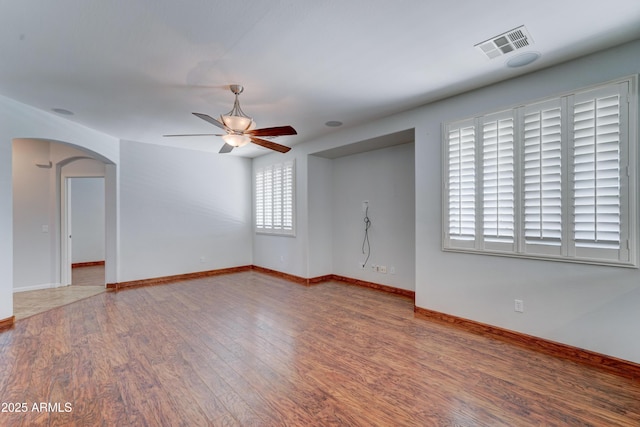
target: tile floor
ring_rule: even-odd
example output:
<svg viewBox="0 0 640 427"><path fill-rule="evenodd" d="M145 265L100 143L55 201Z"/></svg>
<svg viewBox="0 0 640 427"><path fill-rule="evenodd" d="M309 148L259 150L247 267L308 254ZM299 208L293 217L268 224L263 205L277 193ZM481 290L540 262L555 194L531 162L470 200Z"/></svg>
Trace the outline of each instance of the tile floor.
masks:
<svg viewBox="0 0 640 427"><path fill-rule="evenodd" d="M31 291L14 293L14 314L17 321L54 308L68 304L102 293L106 291L104 283L104 266L94 266L90 267L74 268L72 274L72 285L63 287Z"/></svg>

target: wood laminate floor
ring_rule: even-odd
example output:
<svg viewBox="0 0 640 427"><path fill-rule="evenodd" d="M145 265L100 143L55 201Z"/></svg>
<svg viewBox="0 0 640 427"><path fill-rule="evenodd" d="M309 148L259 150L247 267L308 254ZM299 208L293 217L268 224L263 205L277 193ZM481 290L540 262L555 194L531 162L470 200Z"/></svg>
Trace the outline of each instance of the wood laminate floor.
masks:
<svg viewBox="0 0 640 427"><path fill-rule="evenodd" d="M640 383L415 317L411 299L332 281L308 288L256 272L244 272L166 285L104 293L18 321L14 328L0 332L0 401L26 404L26 413L0 412L0 426L209 426L570 426L640 426ZM42 402L52 410L38 411Z"/></svg>

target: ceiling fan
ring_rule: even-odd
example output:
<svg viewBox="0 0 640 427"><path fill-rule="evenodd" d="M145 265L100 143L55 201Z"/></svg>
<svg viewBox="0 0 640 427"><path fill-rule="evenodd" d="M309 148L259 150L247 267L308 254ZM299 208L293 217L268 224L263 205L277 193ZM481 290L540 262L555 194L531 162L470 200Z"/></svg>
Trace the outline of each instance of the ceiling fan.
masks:
<svg viewBox="0 0 640 427"><path fill-rule="evenodd" d="M220 116L220 120L214 118L206 114L198 113L191 113L196 116L226 131L226 134L193 134L163 135L167 137L202 136L214 135L215 136L221 136L225 143L218 153L228 153L237 147L241 147L251 142L260 146L283 153L287 152L292 148L263 139L262 137L272 137L290 135L297 135L296 130L290 126L284 126L256 129L256 123L241 110L238 97L242 93L244 89L242 85L231 85L230 89L235 95L235 101L232 110L225 114Z"/></svg>

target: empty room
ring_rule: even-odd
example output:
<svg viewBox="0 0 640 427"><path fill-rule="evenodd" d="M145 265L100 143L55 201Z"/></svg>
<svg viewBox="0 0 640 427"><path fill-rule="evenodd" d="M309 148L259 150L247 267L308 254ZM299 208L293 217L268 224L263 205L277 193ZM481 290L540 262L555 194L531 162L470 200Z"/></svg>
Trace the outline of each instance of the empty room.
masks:
<svg viewBox="0 0 640 427"><path fill-rule="evenodd" d="M501 0L480 2L288 1L29 1L0 3L0 324L0 425L5 426L302 426L518 426L547 425L640 426L640 224L639 143L640 3L630 0L513 3Z"/></svg>

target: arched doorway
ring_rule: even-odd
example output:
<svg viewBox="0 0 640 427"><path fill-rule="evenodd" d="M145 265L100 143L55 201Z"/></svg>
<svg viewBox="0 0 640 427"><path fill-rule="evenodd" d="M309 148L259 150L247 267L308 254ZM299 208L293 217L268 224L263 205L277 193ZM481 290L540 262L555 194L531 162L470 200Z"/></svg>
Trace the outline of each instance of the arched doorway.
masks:
<svg viewBox="0 0 640 427"><path fill-rule="evenodd" d="M58 287L70 283L70 277L66 277L67 265L71 266L71 259L65 255L66 230L64 224L64 190L65 180L70 176L96 176L95 171L85 173L81 164L89 162L100 164L102 168L101 175L104 179L105 217L105 283L117 283L117 165L109 159L86 148L64 142L44 139L15 138L13 142L14 236L14 292Z"/></svg>

